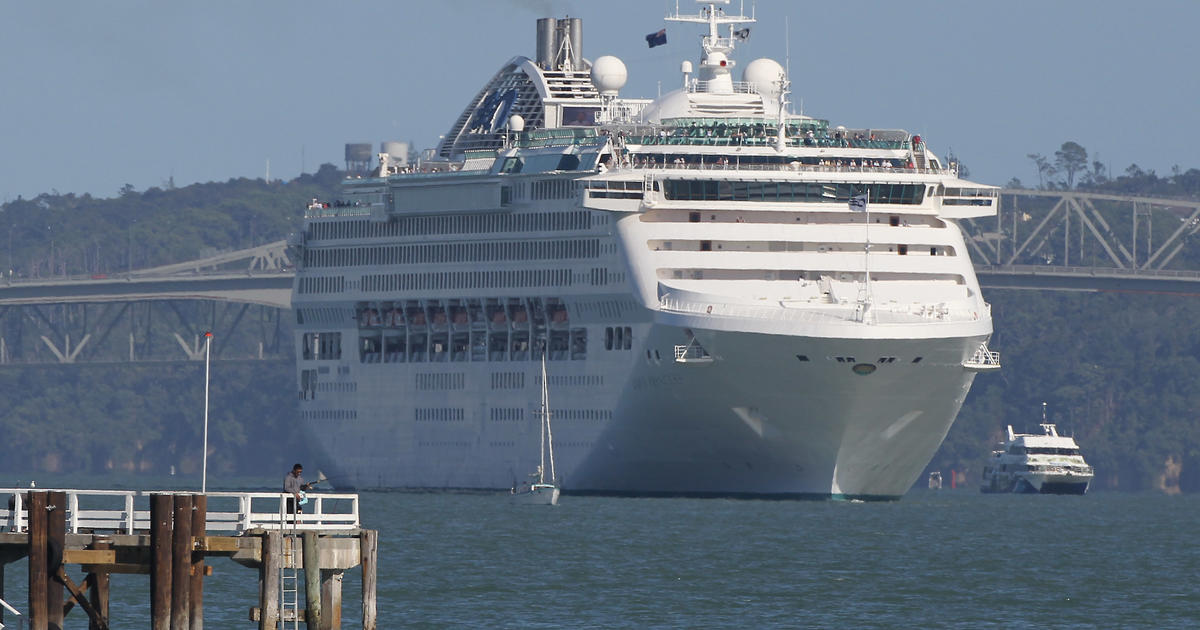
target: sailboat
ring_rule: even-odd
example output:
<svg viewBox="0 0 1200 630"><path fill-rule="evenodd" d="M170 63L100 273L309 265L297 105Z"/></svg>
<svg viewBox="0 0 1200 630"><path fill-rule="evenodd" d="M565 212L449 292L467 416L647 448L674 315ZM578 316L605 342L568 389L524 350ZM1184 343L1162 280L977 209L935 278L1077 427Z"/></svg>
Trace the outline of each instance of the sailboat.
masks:
<svg viewBox="0 0 1200 630"><path fill-rule="evenodd" d="M512 489L511 494L513 501L524 504L557 505L560 492L555 472L553 441L550 419L551 415L549 406L545 351L543 350L541 361L541 399L537 414L541 426L540 460L536 472L529 474L530 481ZM545 476L545 467L547 456L549 460L549 481Z"/></svg>

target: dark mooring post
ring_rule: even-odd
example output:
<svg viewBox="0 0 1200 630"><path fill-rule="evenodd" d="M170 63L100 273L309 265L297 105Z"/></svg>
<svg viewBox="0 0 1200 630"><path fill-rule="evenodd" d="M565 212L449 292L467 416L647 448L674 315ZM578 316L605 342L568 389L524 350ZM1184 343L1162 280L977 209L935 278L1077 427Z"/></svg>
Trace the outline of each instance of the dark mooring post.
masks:
<svg viewBox="0 0 1200 630"><path fill-rule="evenodd" d="M197 545L191 557L190 593L189 597L190 611L190 630L203 630L203 581L206 569L204 564L205 556L204 538L206 534L206 494L192 496L192 507L191 534L202 543Z"/></svg>
<svg viewBox="0 0 1200 630"><path fill-rule="evenodd" d="M46 591L49 580L47 550L47 496L45 492L28 492L28 528L29 532L28 567L29 577L28 584L30 630L48 630L48 617Z"/></svg>
<svg viewBox="0 0 1200 630"><path fill-rule="evenodd" d="M171 630L190 630L189 614L190 610L189 598L191 586L191 575L193 540L191 532L192 512L192 496L187 494L175 494L173 498L172 563L171 592Z"/></svg>
<svg viewBox="0 0 1200 630"><path fill-rule="evenodd" d="M306 625L309 630L317 630L321 629L320 620L322 616L320 578L320 561L318 549L318 534L314 531L304 531L303 536L303 565L305 577L305 586L306 604L305 617Z"/></svg>
<svg viewBox="0 0 1200 630"><path fill-rule="evenodd" d="M90 577L89 592L89 599L93 608L106 620L109 618L109 606L110 574L96 567ZM91 545L91 549L99 550L112 549L112 542L105 540L98 540ZM94 620L89 620L89 630L99 630L99 626Z"/></svg>
<svg viewBox="0 0 1200 630"><path fill-rule="evenodd" d="M46 589L46 594L49 630L62 630L65 615L63 594L64 586L56 577L57 572L61 566L65 547L67 496L65 492L52 491L48 493L47 518L47 552L49 580Z"/></svg>
<svg viewBox="0 0 1200 630"><path fill-rule="evenodd" d="M172 521L173 501L171 496L166 494L152 494L150 514L151 576L150 582L151 594L151 630L170 630L171 613L172 541L171 529Z"/></svg>
<svg viewBox="0 0 1200 630"><path fill-rule="evenodd" d="M377 613L376 609L378 530L363 530L360 535L360 565L362 573L362 630L377 630Z"/></svg>
<svg viewBox="0 0 1200 630"><path fill-rule="evenodd" d="M268 531L262 537L260 572L260 607L259 630L276 630L279 623L280 613L280 570L283 559L283 539L281 531Z"/></svg>

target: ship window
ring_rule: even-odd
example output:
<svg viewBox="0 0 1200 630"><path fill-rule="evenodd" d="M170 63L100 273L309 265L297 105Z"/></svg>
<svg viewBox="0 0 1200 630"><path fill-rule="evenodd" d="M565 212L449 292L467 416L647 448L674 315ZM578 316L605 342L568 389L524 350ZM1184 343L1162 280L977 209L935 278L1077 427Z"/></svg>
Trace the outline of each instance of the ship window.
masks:
<svg viewBox="0 0 1200 630"><path fill-rule="evenodd" d="M565 154L560 158L558 165L558 170L570 171L578 169L580 162L578 155Z"/></svg>
<svg viewBox="0 0 1200 630"><path fill-rule="evenodd" d="M632 334L631 327L624 327L624 338L623 349L627 350L631 350L632 340Z"/></svg>
<svg viewBox="0 0 1200 630"><path fill-rule="evenodd" d="M908 246L905 244L897 244L897 253L900 255L907 255L908 251Z"/></svg>
<svg viewBox="0 0 1200 630"><path fill-rule="evenodd" d="M612 350L614 341L614 331L612 327L606 327L605 332L605 350Z"/></svg>
<svg viewBox="0 0 1200 630"><path fill-rule="evenodd" d="M712 240L701 240L699 246L701 251L712 251Z"/></svg>
<svg viewBox="0 0 1200 630"><path fill-rule="evenodd" d="M806 362L810 361L810 360L807 355L799 355L799 354L795 356L797 356L798 360L802 362Z"/></svg>
<svg viewBox="0 0 1200 630"><path fill-rule="evenodd" d="M581 360L586 359L587 341L587 333L586 329L580 328L571 330L571 337L570 358L573 360Z"/></svg>
<svg viewBox="0 0 1200 630"><path fill-rule="evenodd" d="M699 212L689 212L689 222L700 222L701 218Z"/></svg>
<svg viewBox="0 0 1200 630"><path fill-rule="evenodd" d="M894 227L899 226L900 224L900 219L898 215L891 215L889 218L889 224Z"/></svg>

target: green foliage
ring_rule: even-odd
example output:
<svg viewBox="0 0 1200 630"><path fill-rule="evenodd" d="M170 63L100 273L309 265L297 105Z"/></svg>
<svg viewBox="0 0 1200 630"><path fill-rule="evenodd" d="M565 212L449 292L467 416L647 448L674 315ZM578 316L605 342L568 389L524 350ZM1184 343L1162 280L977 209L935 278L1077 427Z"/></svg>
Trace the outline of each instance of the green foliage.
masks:
<svg viewBox="0 0 1200 630"><path fill-rule="evenodd" d="M1055 164L1059 171L1065 172L1067 176L1066 187L1069 189L1074 187L1075 174L1087 169L1088 163L1087 150L1077 143L1072 141L1063 142L1061 149L1055 152Z"/></svg>
<svg viewBox="0 0 1200 630"><path fill-rule="evenodd" d="M115 198L49 194L0 206L0 243L12 242L1 262L20 276L113 273L194 259L216 251L240 249L282 238L299 227L306 204L313 197L330 198L342 174L330 165L286 183L244 179L138 192L126 184ZM49 471L101 473L116 471L165 473L174 465L181 474L198 473L201 462L203 413L203 364L131 365L108 364L67 366L0 366L0 434L6 443L0 470L19 472ZM209 471L214 474L275 474L305 454L296 429L295 377L291 366L253 362L214 362L211 394Z"/></svg>
<svg viewBox="0 0 1200 630"><path fill-rule="evenodd" d="M1031 153L1026 156L1033 161L1037 170L1039 178L1039 188L1046 188L1046 180L1053 176L1056 172L1056 168L1041 154Z"/></svg>
<svg viewBox="0 0 1200 630"><path fill-rule="evenodd" d="M139 194L129 184L122 187L118 197L102 199L86 195L43 194L31 199L19 199L0 206L0 246L7 245L7 256L0 256L0 264L19 277L43 277L84 274L109 274L200 258L205 253L243 249L285 237L300 226L306 202L315 197L330 198L341 175L334 166L326 164L315 174L306 174L290 181L266 181L241 178L222 183L196 184L181 188L151 188Z"/></svg>
<svg viewBox="0 0 1200 630"><path fill-rule="evenodd" d="M202 451L204 365L200 363L115 368L110 365L11 367L0 369L0 386L7 395L0 400L0 426L5 436L5 456L0 462L1 469L14 472L38 471L107 473L116 471L165 473L174 465L183 475L199 471ZM215 363L210 397L209 470L221 474L263 474L276 472L303 453L304 445L291 427L295 415L293 371L277 364L266 370L253 363Z"/></svg>
<svg viewBox="0 0 1200 630"><path fill-rule="evenodd" d="M996 332L990 345L1001 352L1004 366L999 374L979 375L958 419L933 463L933 469L952 468L966 472L970 481L975 482L990 448L1002 439L1007 424L1019 432L1037 431L1043 401L1048 402L1048 416L1063 432L1074 434L1097 473L1098 487L1135 490L1155 487L1168 456L1199 466L1195 455L1200 449L1200 331L1191 324L1200 317L1200 301L1185 296L1129 295L992 290L990 295Z"/></svg>

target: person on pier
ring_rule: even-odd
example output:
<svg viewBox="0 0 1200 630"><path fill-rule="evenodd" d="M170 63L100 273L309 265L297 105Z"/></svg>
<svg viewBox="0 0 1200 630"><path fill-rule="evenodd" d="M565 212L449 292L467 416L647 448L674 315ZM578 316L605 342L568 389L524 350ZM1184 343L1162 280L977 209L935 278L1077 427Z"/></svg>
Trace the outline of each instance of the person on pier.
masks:
<svg viewBox="0 0 1200 630"><path fill-rule="evenodd" d="M303 471L303 467L300 463L296 463L289 474L285 476L283 487L284 493L291 493L292 497L287 498L287 509L290 514L298 514L303 513L301 493L310 489L312 484L305 482L301 475Z"/></svg>

